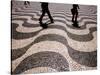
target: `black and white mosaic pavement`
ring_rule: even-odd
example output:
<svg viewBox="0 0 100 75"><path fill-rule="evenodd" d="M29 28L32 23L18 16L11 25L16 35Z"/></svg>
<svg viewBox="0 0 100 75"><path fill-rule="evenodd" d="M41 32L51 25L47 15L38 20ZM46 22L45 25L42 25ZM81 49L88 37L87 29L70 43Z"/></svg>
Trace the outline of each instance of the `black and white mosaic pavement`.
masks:
<svg viewBox="0 0 100 75"><path fill-rule="evenodd" d="M47 29L42 29L42 27L40 27L38 19L39 19L42 13L41 12L40 2L31 2L30 6L27 7L27 8L22 4L24 4L23 1L13 1L13 3L11 13L12 13L11 16L11 41L12 48L11 49L11 65L12 65L11 69L11 73L14 74L27 74L38 73L53 72L72 71L92 70L96 69L97 67L97 7L92 5L79 5L80 7L79 11L79 15L78 19L80 28L76 28L72 26L72 24L71 20L72 16L70 10L72 7L72 5L70 4L60 4L50 3L49 6L50 12L54 19L54 23L50 24ZM43 18L44 23L45 22L49 21L49 19L47 15Z"/></svg>

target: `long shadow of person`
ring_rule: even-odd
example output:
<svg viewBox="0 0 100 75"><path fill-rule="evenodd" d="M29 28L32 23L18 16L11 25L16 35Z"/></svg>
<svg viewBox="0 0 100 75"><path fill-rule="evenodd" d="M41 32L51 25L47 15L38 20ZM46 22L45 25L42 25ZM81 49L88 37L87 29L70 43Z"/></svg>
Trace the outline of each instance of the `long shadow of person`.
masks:
<svg viewBox="0 0 100 75"><path fill-rule="evenodd" d="M47 23L43 23L42 20L45 15L45 13L47 13L49 18L52 24L53 22L54 24L54 21L51 15L48 7L48 3L46 2L41 2L42 14L39 19L40 26L44 27L42 28L47 28L48 26L48 24Z"/></svg>
<svg viewBox="0 0 100 75"><path fill-rule="evenodd" d="M73 8L71 10L72 16L72 20L73 24L71 24L75 27L80 28L77 20L78 14L79 5L77 4L73 4Z"/></svg>

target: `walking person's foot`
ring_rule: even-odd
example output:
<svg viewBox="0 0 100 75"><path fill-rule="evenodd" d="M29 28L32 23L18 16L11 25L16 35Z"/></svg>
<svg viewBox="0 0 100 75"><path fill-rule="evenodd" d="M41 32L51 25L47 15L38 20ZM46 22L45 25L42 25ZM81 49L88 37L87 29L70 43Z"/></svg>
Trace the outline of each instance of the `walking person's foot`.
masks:
<svg viewBox="0 0 100 75"><path fill-rule="evenodd" d="M75 21L75 23L74 21L72 25L77 28L80 28L77 21Z"/></svg>
<svg viewBox="0 0 100 75"><path fill-rule="evenodd" d="M53 19L51 22L52 23L54 23Z"/></svg>
<svg viewBox="0 0 100 75"><path fill-rule="evenodd" d="M81 28L79 26L75 26L77 28Z"/></svg>
<svg viewBox="0 0 100 75"><path fill-rule="evenodd" d="M43 29L49 28L48 27L46 23L45 23L41 25Z"/></svg>
<svg viewBox="0 0 100 75"><path fill-rule="evenodd" d="M47 24L45 23L39 22L41 27L44 29L48 28Z"/></svg>

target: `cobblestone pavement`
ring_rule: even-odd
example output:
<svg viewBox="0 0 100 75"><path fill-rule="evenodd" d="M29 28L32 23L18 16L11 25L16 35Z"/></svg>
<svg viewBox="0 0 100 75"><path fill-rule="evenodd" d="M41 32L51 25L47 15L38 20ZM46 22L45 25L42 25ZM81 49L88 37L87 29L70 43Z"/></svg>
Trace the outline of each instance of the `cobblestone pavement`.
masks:
<svg viewBox="0 0 100 75"><path fill-rule="evenodd" d="M71 71L76 71L89 70L93 70L97 68L97 7L95 6L89 5L79 5L80 7L79 11L79 15L78 19L80 28L76 28L72 26L72 24L71 20L72 16L70 10L72 7L72 5L70 4L64 4L50 3L49 6L50 12L54 19L54 23L50 24L49 24L47 29L42 29L42 27L40 27L38 19L39 19L42 13L41 12L40 3L36 2L31 2L30 6L26 7L22 4L24 4L23 1L13 1L12 4L12 8L11 12L12 12L11 18L12 16L11 23L12 44L11 53L12 51L11 57L12 73L15 74L19 74L38 73L52 72ZM49 19L47 15L43 18L43 22L49 22Z"/></svg>

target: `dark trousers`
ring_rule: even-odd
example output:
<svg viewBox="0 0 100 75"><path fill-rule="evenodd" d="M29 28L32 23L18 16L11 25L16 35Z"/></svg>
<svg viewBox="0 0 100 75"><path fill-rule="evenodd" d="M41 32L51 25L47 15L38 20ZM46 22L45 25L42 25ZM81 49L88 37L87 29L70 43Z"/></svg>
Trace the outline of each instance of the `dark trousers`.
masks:
<svg viewBox="0 0 100 75"><path fill-rule="evenodd" d="M77 20L78 14L78 10L72 9L72 22L78 21Z"/></svg>
<svg viewBox="0 0 100 75"><path fill-rule="evenodd" d="M30 2L29 1L25 1L24 4L25 5L30 5Z"/></svg>
<svg viewBox="0 0 100 75"><path fill-rule="evenodd" d="M50 18L51 22L53 22L53 19L48 9L44 10L42 10L42 14L40 18L39 19L39 20L42 24L42 20L45 15L45 13L47 13L49 18Z"/></svg>

